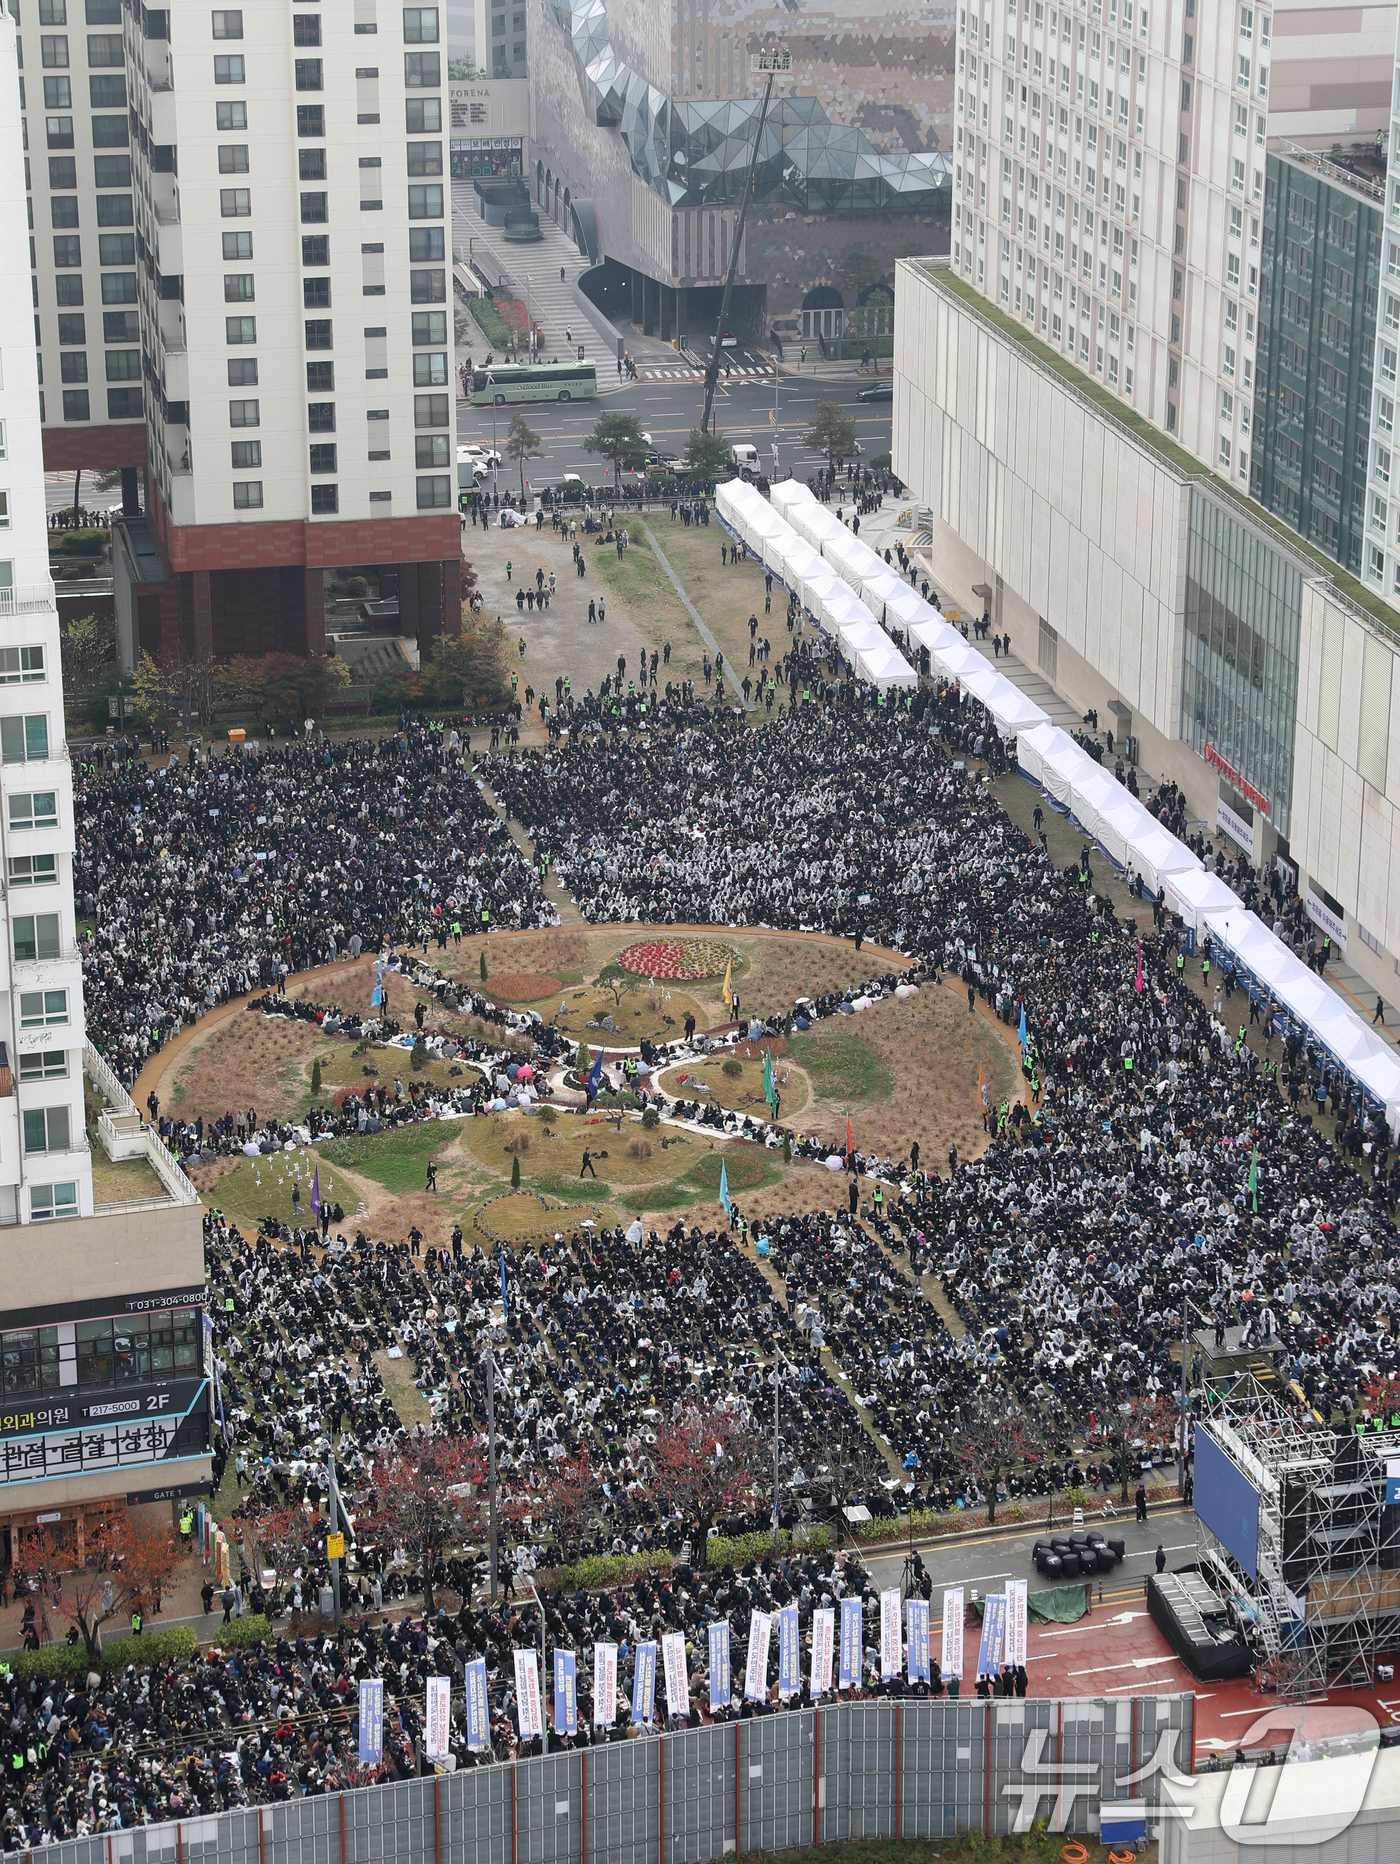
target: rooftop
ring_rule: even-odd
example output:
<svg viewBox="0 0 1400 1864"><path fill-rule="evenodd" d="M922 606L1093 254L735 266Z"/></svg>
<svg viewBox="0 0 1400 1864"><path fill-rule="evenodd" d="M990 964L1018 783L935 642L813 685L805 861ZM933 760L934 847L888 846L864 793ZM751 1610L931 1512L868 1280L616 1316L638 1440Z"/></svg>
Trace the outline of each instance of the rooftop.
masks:
<svg viewBox="0 0 1400 1864"><path fill-rule="evenodd" d="M1273 144L1276 153L1293 164L1317 172L1329 183L1356 193L1378 206L1383 204L1387 162L1385 151L1370 143L1334 144L1327 150L1309 149L1279 137Z"/></svg>
<svg viewBox="0 0 1400 1864"><path fill-rule="evenodd" d="M1301 536L1216 474L1091 376L1084 373L957 275L945 259L921 259L908 262L935 287L958 299L974 315L1022 351L1033 364L1060 378L1061 382L1158 459L1176 478L1198 484L1303 563L1306 574L1329 583L1341 601L1393 635L1400 635L1400 613Z"/></svg>

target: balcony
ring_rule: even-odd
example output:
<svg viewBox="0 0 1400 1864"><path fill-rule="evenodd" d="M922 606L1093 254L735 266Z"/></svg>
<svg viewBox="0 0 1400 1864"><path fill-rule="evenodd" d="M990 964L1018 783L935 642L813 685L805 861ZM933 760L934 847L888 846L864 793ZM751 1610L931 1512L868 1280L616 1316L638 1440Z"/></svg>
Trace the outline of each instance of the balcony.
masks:
<svg viewBox="0 0 1400 1864"><path fill-rule="evenodd" d="M37 613L53 609L55 605L55 590L51 579L37 584L0 586L0 619L12 616Z"/></svg>

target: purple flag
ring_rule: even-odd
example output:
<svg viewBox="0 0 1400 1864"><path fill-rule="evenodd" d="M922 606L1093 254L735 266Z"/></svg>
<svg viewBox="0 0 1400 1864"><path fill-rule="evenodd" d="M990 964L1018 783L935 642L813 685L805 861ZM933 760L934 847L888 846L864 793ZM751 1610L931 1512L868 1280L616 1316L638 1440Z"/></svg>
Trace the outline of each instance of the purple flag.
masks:
<svg viewBox="0 0 1400 1864"><path fill-rule="evenodd" d="M319 1168L317 1167L313 1174L313 1183L311 1191L310 1205L313 1215L319 1218L321 1210L321 1198L319 1186Z"/></svg>

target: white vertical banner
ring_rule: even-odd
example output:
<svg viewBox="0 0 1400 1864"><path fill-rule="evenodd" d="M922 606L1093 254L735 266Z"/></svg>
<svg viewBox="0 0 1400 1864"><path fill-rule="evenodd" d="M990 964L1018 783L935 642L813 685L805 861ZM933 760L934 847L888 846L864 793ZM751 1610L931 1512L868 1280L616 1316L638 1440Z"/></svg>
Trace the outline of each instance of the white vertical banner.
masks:
<svg viewBox="0 0 1400 1864"><path fill-rule="evenodd" d="M433 1676L427 1679L424 1733L424 1750L427 1760L443 1759L449 1753L450 1733L450 1705L451 1685L450 1678Z"/></svg>
<svg viewBox="0 0 1400 1864"><path fill-rule="evenodd" d="M941 1656L940 1661L941 1674L945 1681L955 1675L961 1678L964 1666L964 1588L960 1586L947 1589L944 1594Z"/></svg>
<svg viewBox="0 0 1400 1864"><path fill-rule="evenodd" d="M900 1674L903 1667L901 1625L902 1603L898 1587L882 1590L880 1597L881 1630L880 1635L881 1680L888 1680Z"/></svg>
<svg viewBox="0 0 1400 1864"><path fill-rule="evenodd" d="M748 1700L765 1701L767 1693L767 1663L771 1632L771 1619L768 1614L752 1611L746 1664L745 1695Z"/></svg>
<svg viewBox="0 0 1400 1864"><path fill-rule="evenodd" d="M618 1646L611 1643L597 1643L594 1647L594 1725L598 1727L611 1727L615 1724L617 1704L617 1670Z"/></svg>
<svg viewBox="0 0 1400 1864"><path fill-rule="evenodd" d="M513 1653L517 1701L519 1734L522 1741L543 1736L543 1721L537 1651L516 1649Z"/></svg>
<svg viewBox="0 0 1400 1864"><path fill-rule="evenodd" d="M662 1650L668 1713L672 1717L686 1717L689 1711L688 1680L685 1657L684 1634L679 1632L671 1632L662 1636Z"/></svg>
<svg viewBox="0 0 1400 1864"><path fill-rule="evenodd" d="M812 1622L812 1639L810 1681L811 1695L814 1701L831 1691L835 1636L835 1608L814 1610Z"/></svg>
<svg viewBox="0 0 1400 1864"><path fill-rule="evenodd" d="M1028 1639L1028 1583L1025 1578L1007 1580L1008 1613L1005 1644L1005 1662L1010 1665L1019 1666L1025 1665Z"/></svg>

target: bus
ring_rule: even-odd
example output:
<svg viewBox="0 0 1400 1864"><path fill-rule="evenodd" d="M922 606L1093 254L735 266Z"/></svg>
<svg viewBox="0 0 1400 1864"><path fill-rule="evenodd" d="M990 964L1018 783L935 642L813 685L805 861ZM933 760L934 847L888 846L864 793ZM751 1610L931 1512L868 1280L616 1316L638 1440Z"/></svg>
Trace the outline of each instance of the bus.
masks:
<svg viewBox="0 0 1400 1864"><path fill-rule="evenodd" d="M525 365L494 364L473 370L471 400L479 406L544 400L568 401L572 399L594 397L597 393L596 365L592 360L578 362Z"/></svg>

